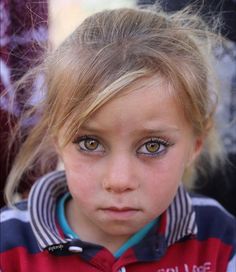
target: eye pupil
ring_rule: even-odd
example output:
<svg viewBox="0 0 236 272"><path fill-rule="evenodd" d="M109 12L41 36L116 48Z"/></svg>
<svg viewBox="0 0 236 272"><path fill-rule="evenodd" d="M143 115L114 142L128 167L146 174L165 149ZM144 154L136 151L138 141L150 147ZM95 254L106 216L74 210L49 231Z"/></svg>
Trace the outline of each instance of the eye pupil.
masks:
<svg viewBox="0 0 236 272"><path fill-rule="evenodd" d="M150 142L146 144L146 147L149 152L153 153L158 151L160 147L160 144L155 142Z"/></svg>
<svg viewBox="0 0 236 272"><path fill-rule="evenodd" d="M98 145L98 142L96 140L92 139L87 139L84 143L85 147L89 150L93 150L97 149Z"/></svg>

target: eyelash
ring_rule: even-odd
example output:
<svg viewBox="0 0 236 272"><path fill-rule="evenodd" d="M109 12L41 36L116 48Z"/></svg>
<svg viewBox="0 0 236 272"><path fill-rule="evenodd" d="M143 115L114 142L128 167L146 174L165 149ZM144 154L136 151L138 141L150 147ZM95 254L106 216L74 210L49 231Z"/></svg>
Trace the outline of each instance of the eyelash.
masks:
<svg viewBox="0 0 236 272"><path fill-rule="evenodd" d="M164 139L155 137L156 138L151 138L144 142L136 151L138 155L152 157L157 157L162 155L167 152L168 148L174 144L169 141L169 140ZM78 150L82 152L91 153L105 153L105 149L97 137L93 136L84 135L79 137L75 139L72 143L78 146ZM157 150L153 153L148 151L146 152L140 150L144 148L148 149L147 148L148 143L149 144L157 144L158 146ZM86 141L91 141L91 143L94 142L98 145L93 149L89 149L86 145ZM99 150L98 151L99 146L103 148Z"/></svg>

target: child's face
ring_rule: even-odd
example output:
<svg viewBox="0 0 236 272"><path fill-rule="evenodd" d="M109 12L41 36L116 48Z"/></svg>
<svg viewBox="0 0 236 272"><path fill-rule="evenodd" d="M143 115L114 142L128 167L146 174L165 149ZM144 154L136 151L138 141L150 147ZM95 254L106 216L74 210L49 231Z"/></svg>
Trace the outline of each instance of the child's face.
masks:
<svg viewBox="0 0 236 272"><path fill-rule="evenodd" d="M119 237L124 240L162 213L171 203L175 195L185 169L192 161L200 149L201 141L194 136L191 127L186 121L180 108L172 96L166 94L167 86L154 78L138 81L143 86L139 90L127 93L110 101L96 112L81 128L75 141L59 151L64 162L69 189L73 197L68 214L69 222L82 238L93 241L110 237Z"/></svg>

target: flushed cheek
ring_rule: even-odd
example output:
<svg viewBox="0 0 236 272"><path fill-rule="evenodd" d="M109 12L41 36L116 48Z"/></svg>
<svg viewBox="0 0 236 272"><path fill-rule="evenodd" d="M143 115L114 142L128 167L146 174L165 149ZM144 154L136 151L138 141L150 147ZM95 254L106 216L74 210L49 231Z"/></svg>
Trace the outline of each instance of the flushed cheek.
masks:
<svg viewBox="0 0 236 272"><path fill-rule="evenodd" d="M151 211L155 214L156 212L159 215L166 210L172 201L175 195L178 188L178 184L176 183L172 185L174 186L162 186L160 185L156 186L154 185L151 190L149 187L149 191L146 194L148 195L146 207L148 207L150 211Z"/></svg>
<svg viewBox="0 0 236 272"><path fill-rule="evenodd" d="M183 166L185 165L184 160L180 159L176 159L173 155L173 158L169 159L164 159L160 161L158 161L153 164L148 164L143 170L143 174L145 177L146 181L152 180L151 184L160 188L160 189L163 188L170 187L170 189L174 186L178 186L181 181L184 171L185 167Z"/></svg>
<svg viewBox="0 0 236 272"><path fill-rule="evenodd" d="M96 178L94 177L93 172L91 168L87 166L85 167L80 167L70 168L72 167L67 168L65 164L66 175L67 177L67 183L71 194L77 197L82 196L83 198L90 197L96 194L97 190Z"/></svg>
<svg viewBox="0 0 236 272"><path fill-rule="evenodd" d="M174 197L181 182L182 172L177 169L170 169L166 170L162 169L158 169L157 171L149 172L150 173L146 180L143 184L143 190L142 195L146 196L145 199L145 205L150 211L154 213L158 212L158 214L162 213L164 210L168 208Z"/></svg>

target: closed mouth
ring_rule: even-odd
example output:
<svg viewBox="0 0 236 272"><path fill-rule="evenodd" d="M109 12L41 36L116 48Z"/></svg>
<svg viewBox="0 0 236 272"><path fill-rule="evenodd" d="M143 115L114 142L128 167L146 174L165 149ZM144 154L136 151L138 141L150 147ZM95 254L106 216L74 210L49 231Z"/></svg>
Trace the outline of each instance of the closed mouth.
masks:
<svg viewBox="0 0 236 272"><path fill-rule="evenodd" d="M131 207L118 207L112 206L110 207L102 208L102 210L108 210L120 212L131 211L138 211L139 209Z"/></svg>
<svg viewBox="0 0 236 272"><path fill-rule="evenodd" d="M139 212L140 212L140 209L129 207L109 207L105 208L102 208L101 211L102 211L111 218L118 219L127 219L135 215Z"/></svg>

